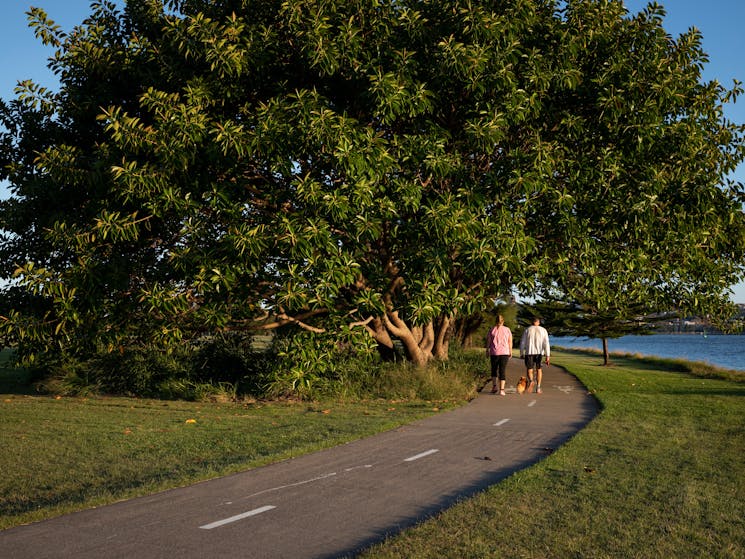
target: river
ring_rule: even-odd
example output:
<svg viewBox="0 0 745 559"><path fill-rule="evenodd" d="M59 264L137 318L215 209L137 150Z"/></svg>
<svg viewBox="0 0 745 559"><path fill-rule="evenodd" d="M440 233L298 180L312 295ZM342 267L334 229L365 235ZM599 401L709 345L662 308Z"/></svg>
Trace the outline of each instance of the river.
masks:
<svg viewBox="0 0 745 559"><path fill-rule="evenodd" d="M723 368L745 371L745 335L663 334L626 336L608 340L608 349L611 354L615 352L681 359L704 362ZM551 337L551 346L602 351L602 340L579 337Z"/></svg>

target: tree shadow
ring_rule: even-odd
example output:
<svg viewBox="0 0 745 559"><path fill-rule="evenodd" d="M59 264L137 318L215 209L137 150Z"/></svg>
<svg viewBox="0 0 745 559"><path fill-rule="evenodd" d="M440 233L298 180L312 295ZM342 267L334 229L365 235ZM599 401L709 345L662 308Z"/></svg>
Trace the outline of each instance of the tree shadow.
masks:
<svg viewBox="0 0 745 559"><path fill-rule="evenodd" d="M31 395L39 393L34 389L32 375L28 369L14 366L13 363L13 350L6 348L0 352L0 394L27 395Z"/></svg>

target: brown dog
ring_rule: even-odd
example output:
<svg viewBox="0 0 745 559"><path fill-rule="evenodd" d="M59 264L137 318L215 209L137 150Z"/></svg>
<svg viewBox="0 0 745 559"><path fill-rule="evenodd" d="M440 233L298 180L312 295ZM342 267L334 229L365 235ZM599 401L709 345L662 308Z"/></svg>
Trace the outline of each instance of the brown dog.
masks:
<svg viewBox="0 0 745 559"><path fill-rule="evenodd" d="M517 383L516 388L518 394L522 394L526 389L527 385L527 379L524 377L522 375Z"/></svg>

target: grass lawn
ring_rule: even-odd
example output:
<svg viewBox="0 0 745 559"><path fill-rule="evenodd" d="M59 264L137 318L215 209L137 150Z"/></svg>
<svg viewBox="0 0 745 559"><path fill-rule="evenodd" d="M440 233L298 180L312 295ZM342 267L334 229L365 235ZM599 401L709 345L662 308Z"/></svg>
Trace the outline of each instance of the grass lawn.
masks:
<svg viewBox="0 0 745 559"><path fill-rule="evenodd" d="M363 557L396 558L738 558L745 558L745 386L742 375L728 374L740 382L711 379L670 370L680 367L675 363L616 356L613 367L601 367L598 355L557 352L551 360L576 375L599 399L604 410L587 428L541 463L519 473L434 518L368 551Z"/></svg>

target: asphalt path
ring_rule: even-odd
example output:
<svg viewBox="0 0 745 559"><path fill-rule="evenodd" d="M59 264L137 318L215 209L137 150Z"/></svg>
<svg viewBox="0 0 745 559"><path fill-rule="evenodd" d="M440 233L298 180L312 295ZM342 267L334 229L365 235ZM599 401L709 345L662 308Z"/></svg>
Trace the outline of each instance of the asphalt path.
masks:
<svg viewBox="0 0 745 559"><path fill-rule="evenodd" d="M544 458L588 423L598 413L596 402L576 378L556 366L544 367L543 394L515 394L514 383L524 371L519 359L512 359L508 368L508 395L491 395L489 382L481 394L466 406L374 436L290 460L190 486L67 515L45 521L0 531L0 556L17 559L46 558L106 559L331 558L352 556L356 552L426 518Z"/></svg>

